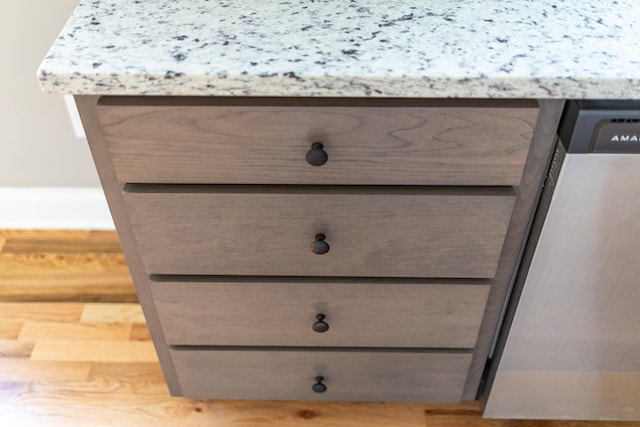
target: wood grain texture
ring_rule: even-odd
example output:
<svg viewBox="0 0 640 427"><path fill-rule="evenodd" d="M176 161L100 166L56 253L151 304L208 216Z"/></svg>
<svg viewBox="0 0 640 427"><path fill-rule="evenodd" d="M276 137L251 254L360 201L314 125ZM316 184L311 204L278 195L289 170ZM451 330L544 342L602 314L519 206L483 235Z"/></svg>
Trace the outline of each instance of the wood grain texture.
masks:
<svg viewBox="0 0 640 427"><path fill-rule="evenodd" d="M74 241L83 241L88 239L95 234L99 234L109 238L114 239L114 233L110 231L75 230L52 230L34 229L30 230L20 229L0 229L0 238L15 238L21 240L25 239L28 240L45 240L52 239ZM117 240L117 235L115 237Z"/></svg>
<svg viewBox="0 0 640 427"><path fill-rule="evenodd" d="M120 303L111 303L109 304L85 304L81 314L80 319L83 322L114 322L143 323L145 322L143 312L138 304Z"/></svg>
<svg viewBox="0 0 640 427"><path fill-rule="evenodd" d="M24 302L17 304L14 302L0 302L0 321L27 321L31 320L38 321L56 321L75 322L80 320L81 314L85 304L74 302L59 302L56 304L37 302Z"/></svg>
<svg viewBox="0 0 640 427"><path fill-rule="evenodd" d="M0 382L79 382L87 380L91 366L91 364L86 362L62 361L39 361L26 358L15 358L5 358L0 365Z"/></svg>
<svg viewBox="0 0 640 427"><path fill-rule="evenodd" d="M475 342L490 285L452 283L446 284L435 284L396 282L348 281L326 283L319 281L279 281L270 280L257 282L152 282L151 286L163 329L169 343L173 345L323 346L354 347L399 347L472 348ZM330 327L326 333L313 332L312 327L318 313L322 313Z"/></svg>
<svg viewBox="0 0 640 427"><path fill-rule="evenodd" d="M163 177L170 170L192 174L200 169L184 161L175 162L175 150L206 160L205 175L193 181L184 175L175 181L156 181L145 167L134 167L140 178L122 178L120 182L224 183L229 182L337 184L512 185L519 181L537 114L536 102L494 102L488 108L471 101L445 102L408 100L405 107L376 106L369 108L347 106L314 108L312 99L308 106L278 107L259 105L246 107L186 106L165 114L167 106L142 114L141 123L132 125L118 121L114 126L104 121L104 112L115 111L129 121L140 111L133 98L119 105L115 98L106 98L95 108L87 102L87 116L96 132L92 144L97 160L105 159L103 182L119 176L120 163L109 145L107 154L103 143L119 142L131 135L157 141L169 136L162 147L154 146L138 159L150 156L171 158L173 168L161 168ZM457 242L448 242L433 229L425 235L414 236L415 230L424 230L424 218L414 223L407 220L394 223L385 218L387 229L408 223L405 236L387 235L379 238L380 231L375 226L376 239L373 250L361 233L345 233L332 241L339 249L322 258L337 261L326 265L315 263L302 264L291 256L302 252L293 250L278 258L256 257L251 250L262 247L282 249L305 232L279 242L259 233L252 247L241 247L251 241L251 233L226 236L216 242L240 243L240 250L222 246L218 253L199 247L171 266L166 258L151 268L149 261L155 255L140 247L147 273L170 274L218 274L419 277L493 277L507 219L498 233L473 241L473 233L458 235L462 223L441 227L440 232L459 238ZM343 148L347 156L329 164L345 163L325 180L301 178L305 171L318 170L301 164L297 146L283 141L300 140L300 128L319 125L303 133L308 137L305 145L318 141L328 146L335 140L338 155ZM379 217L362 215L355 209L348 220L333 227L350 231ZM402 206L410 218L439 214L420 206ZM207 270L199 270L183 261L202 262L203 255L225 265L206 265ZM138 237L129 247L136 255L135 244L155 246L155 241ZM187 129L194 120L192 115L207 109L203 117L196 118L195 133ZM255 218L232 231L251 231ZM113 194L116 213L121 207L120 194ZM203 142L199 133L204 131L217 137ZM245 205L240 211L227 210L221 213L236 216L247 210ZM508 171L514 163L512 154L518 152L516 173ZM174 141L195 141L196 145L182 147ZM123 220L123 238L128 240L128 222ZM151 331L155 329L155 312L145 309L151 316ZM379 210L395 201L388 200L373 207ZM486 222L476 228L496 232ZM283 270L268 270L285 261ZM128 149L137 145L130 141L121 145ZM151 161L152 169L162 163L161 159ZM173 247L175 254L185 253L181 247ZM432 247L419 246L430 238ZM256 164L250 157L257 153L260 158ZM277 216L284 217L290 213L282 209ZM322 168L320 177L333 170ZM522 112L530 118L527 128ZM488 242L489 246L475 245L478 241ZM215 98L197 101L217 103ZM234 270L233 262L239 263L240 270ZM343 242L356 243L352 248ZM136 280L140 292L143 284ZM213 117L213 128L207 121ZM433 264L424 267L426 259ZM169 122L178 117L178 124ZM173 104L177 99L167 98ZM101 126L95 126L96 117Z"/></svg>
<svg viewBox="0 0 640 427"><path fill-rule="evenodd" d="M14 358L29 357L33 350L35 343L33 342L14 340L0 340L0 357L5 358Z"/></svg>
<svg viewBox="0 0 640 427"><path fill-rule="evenodd" d="M134 323L132 325L129 339L136 341L149 341L152 339L146 324L142 323Z"/></svg>
<svg viewBox="0 0 640 427"><path fill-rule="evenodd" d="M309 350L290 349L286 350L199 350L173 349L172 355L184 395L191 398L251 399L300 400L392 401L401 402L421 401L438 402L459 402L472 354L465 353L425 352L421 351L405 352L386 350L367 351ZM324 393L315 393L312 389L316 376L322 376L327 389Z"/></svg>
<svg viewBox="0 0 640 427"><path fill-rule="evenodd" d="M638 427L639 423L556 420L488 420L482 418L482 408L478 402L464 402L459 404L311 402L306 401L234 401L196 400L169 397L159 364L155 362L48 362L30 361L29 356L35 343L19 341L15 339L0 339L0 368L11 366L8 362L16 358L23 359L22 368L15 371L10 381L0 381L0 426L105 427L137 427L149 425L163 427L185 426L262 427L272 426L285 427L366 427L376 426L419 427ZM136 304L109 304L0 302L0 325L11 324L11 330L26 320L33 320L60 323L103 322L107 325L127 324L137 319L140 307ZM28 368L30 363L75 366L84 375L87 363L91 366L84 380L78 375L72 382L62 376L45 381L40 377L32 381L34 375ZM36 237L46 231L10 231L13 238L20 238L21 233ZM134 322L132 328L143 334L144 326ZM79 238L83 233L69 231L66 237ZM60 230L59 236L66 235Z"/></svg>
<svg viewBox="0 0 640 427"><path fill-rule="evenodd" d="M0 321L0 339L17 339L19 334L22 328L23 322L15 321L9 321L3 320L5 321Z"/></svg>
<svg viewBox="0 0 640 427"><path fill-rule="evenodd" d="M162 372L158 363L146 362L138 362L128 361L124 363L120 363L115 361L108 361L106 362L97 362L91 363L91 368L87 376L87 380L92 381L99 379L107 383L124 384L136 386L141 386L151 384L164 384L164 378ZM161 391L166 392L166 387Z"/></svg>
<svg viewBox="0 0 640 427"><path fill-rule="evenodd" d="M156 106L127 105L132 101L119 105L99 105L97 112L119 182L173 183L347 184L378 185L515 185L519 183L538 112L535 102L519 103L510 108L509 102L495 101L491 108L465 107L465 100L460 100L457 108L445 102L440 106L435 102L429 107L313 107L315 100L307 100L308 106L215 106L216 98L208 98L209 106L167 106L169 99L159 99ZM313 142L322 142L329 156L328 162L320 167L309 166L304 158Z"/></svg>
<svg viewBox="0 0 640 427"><path fill-rule="evenodd" d="M158 360L152 343L148 342L127 341L121 340L75 340L43 340L37 341L30 356L32 360L53 361L102 362L108 361L121 362L154 362Z"/></svg>
<svg viewBox="0 0 640 427"><path fill-rule="evenodd" d="M83 322L79 324L75 323L47 322L27 321L23 323L19 336L20 340L56 339L69 340L128 340L131 332L131 325L127 324L119 324L107 325L95 323L89 323Z"/></svg>
<svg viewBox="0 0 640 427"><path fill-rule="evenodd" d="M0 232L3 236L4 244L0 250L0 301L72 301L137 301L127 264L115 233L101 232L70 232L66 235L60 231L49 230L35 231L24 231L22 235L5 230Z"/></svg>
<svg viewBox="0 0 640 427"><path fill-rule="evenodd" d="M65 253L86 253L90 250L99 253L111 253L120 254L122 250L118 240L113 240L113 238L107 240L101 239L84 240L50 239L17 239L7 238L3 247L3 252L14 253L32 252L43 253L54 251L58 254Z"/></svg>
<svg viewBox="0 0 640 427"><path fill-rule="evenodd" d="M266 189L261 193L207 191L200 193L158 192L124 192L124 198L132 228L147 272L153 274L176 274L337 276L390 277L493 277L501 250L514 199L510 193L425 194L409 192L404 194L395 189L378 193L337 193L321 194L291 193L269 193ZM309 247L318 233L324 233L331 248L327 254L320 256L310 252Z"/></svg>

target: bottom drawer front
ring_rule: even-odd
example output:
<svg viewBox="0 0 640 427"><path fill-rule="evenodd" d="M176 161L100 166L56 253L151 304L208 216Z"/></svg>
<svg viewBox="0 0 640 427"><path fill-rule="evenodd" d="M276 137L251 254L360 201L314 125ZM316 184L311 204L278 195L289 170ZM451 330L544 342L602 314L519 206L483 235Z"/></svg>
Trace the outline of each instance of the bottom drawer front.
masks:
<svg viewBox="0 0 640 427"><path fill-rule="evenodd" d="M173 349L172 355L183 395L189 398L290 400L404 401L409 402L456 402L460 400L472 354L417 351L404 352L383 350L365 351L313 350L211 350ZM316 377L322 377L327 390L321 394L311 389L317 382Z"/></svg>

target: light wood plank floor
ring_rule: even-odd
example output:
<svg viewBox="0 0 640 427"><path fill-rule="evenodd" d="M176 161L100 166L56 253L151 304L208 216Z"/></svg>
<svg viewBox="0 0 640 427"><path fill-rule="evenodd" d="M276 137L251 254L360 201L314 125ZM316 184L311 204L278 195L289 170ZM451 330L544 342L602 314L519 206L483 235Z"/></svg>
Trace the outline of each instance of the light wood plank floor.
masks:
<svg viewBox="0 0 640 427"><path fill-rule="evenodd" d="M429 426L494 427L577 427L640 426L640 423L602 423L594 422L483 420L479 404L472 402L449 405L371 403L336 403L190 400L169 397L155 354L115 233L111 232L49 231L0 231L0 426L119 426L234 426L291 426L330 427L382 426L415 427Z"/></svg>

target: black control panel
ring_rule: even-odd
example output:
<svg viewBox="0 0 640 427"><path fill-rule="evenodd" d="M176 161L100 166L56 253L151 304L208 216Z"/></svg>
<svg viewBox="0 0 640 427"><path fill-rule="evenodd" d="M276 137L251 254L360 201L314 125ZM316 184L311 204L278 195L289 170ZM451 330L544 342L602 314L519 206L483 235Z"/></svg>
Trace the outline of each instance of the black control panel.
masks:
<svg viewBox="0 0 640 427"><path fill-rule="evenodd" d="M635 152L640 153L640 119L612 119L601 121L596 127L596 129L591 146L591 152L608 153L624 153Z"/></svg>
<svg viewBox="0 0 640 427"><path fill-rule="evenodd" d="M607 101L568 101L566 105L558 134L568 153L597 153L640 154L640 101Z"/></svg>

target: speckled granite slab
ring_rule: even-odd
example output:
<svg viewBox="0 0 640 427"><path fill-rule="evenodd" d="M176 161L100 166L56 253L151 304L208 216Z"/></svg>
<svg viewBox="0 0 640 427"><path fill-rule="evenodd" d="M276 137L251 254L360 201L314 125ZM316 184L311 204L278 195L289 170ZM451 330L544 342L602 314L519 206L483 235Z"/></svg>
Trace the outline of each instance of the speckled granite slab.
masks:
<svg viewBox="0 0 640 427"><path fill-rule="evenodd" d="M44 90L51 93L149 95L299 96L602 98L640 98L640 0L452 0L446 1L396 0L82 0L37 72Z"/></svg>

